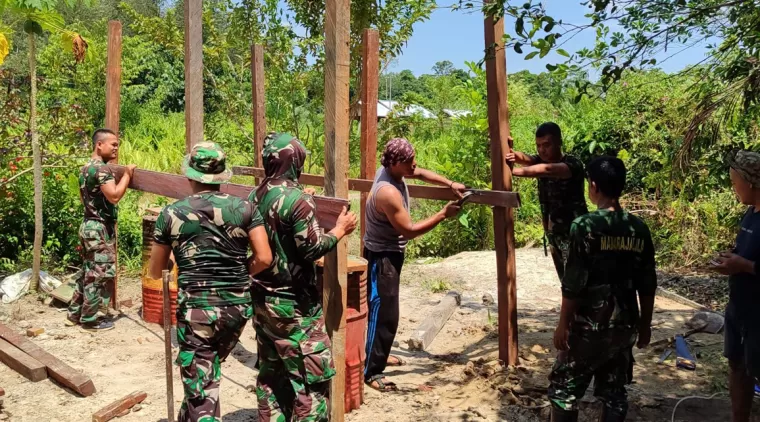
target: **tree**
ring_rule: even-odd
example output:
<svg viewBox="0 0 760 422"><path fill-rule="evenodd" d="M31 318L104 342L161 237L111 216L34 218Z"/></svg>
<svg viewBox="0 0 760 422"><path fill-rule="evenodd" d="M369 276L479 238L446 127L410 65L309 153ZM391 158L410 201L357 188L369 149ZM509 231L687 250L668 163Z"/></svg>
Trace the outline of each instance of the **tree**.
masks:
<svg viewBox="0 0 760 422"><path fill-rule="evenodd" d="M40 274L43 232L43 212L42 163L43 159L37 127L37 109L36 36L42 36L44 30L59 35L64 49L73 53L76 61L80 62L84 60L87 47L86 41L78 34L64 29L64 19L54 10L57 5L57 0L36 1L32 0L1 0L0 5L0 15L8 5L13 16L20 18L23 22L23 29L27 36L29 52L28 58L30 78L29 134L31 138L33 161L34 195L34 217L35 222L33 256L33 272L30 287L31 291L36 291L38 286ZM73 0L68 0L70 7L74 5ZM4 31L9 31L10 27L3 26ZM3 33L2 39L7 39Z"/></svg>
<svg viewBox="0 0 760 422"><path fill-rule="evenodd" d="M440 61L435 64L432 69L436 76L447 76L453 73L455 69L452 62L446 60L444 61Z"/></svg>
<svg viewBox="0 0 760 422"><path fill-rule="evenodd" d="M514 36L505 35L506 45L519 54L526 53L525 59L544 58L551 50L568 58L565 63L547 65L547 69L562 78L570 72L592 68L600 71L599 88L606 90L622 78L625 70L653 68L658 64L656 56L667 54L666 60L691 47L707 44L708 57L702 62L687 68L683 73L696 73L699 79L692 91L699 105L688 128L679 156L679 168L684 169L690 158L698 132L704 129L716 132L715 127L728 118L733 118L739 109L746 113L757 113L760 106L760 33L757 29L760 18L760 0L678 0L672 1L650 0L587 0L578 3L589 8L588 22L581 24L566 23L547 14L540 1L530 0L519 6L511 5L507 0L498 0L483 7L486 14L497 16L507 15L515 19ZM561 48L566 41L586 30L596 31L596 41L593 48L583 48L572 55ZM592 83L576 81L580 96L589 92ZM715 113L723 113L720 119L711 119Z"/></svg>

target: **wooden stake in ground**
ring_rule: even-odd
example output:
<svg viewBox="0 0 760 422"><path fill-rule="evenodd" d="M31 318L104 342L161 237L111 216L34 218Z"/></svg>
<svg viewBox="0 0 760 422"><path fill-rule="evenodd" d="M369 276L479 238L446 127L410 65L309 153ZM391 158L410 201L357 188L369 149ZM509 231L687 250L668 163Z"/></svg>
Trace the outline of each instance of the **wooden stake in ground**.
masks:
<svg viewBox="0 0 760 422"><path fill-rule="evenodd" d="M348 197L349 82L349 54L350 0L326 0L325 7L325 178L325 195L348 199ZM330 394L332 398L330 409L330 420L334 422L344 421L345 359L345 341L347 290L347 239L342 239L334 250L325 257L324 286L325 317L327 330L332 340L334 362L336 373L332 380Z"/></svg>
<svg viewBox="0 0 760 422"><path fill-rule="evenodd" d="M251 61L252 83L253 107L254 141L254 166L258 168L263 167L263 160L262 153L263 145L266 135L266 111L265 88L264 55L264 49L262 45L257 44L252 46L251 53ZM257 184L260 180L256 180Z"/></svg>
<svg viewBox="0 0 760 422"><path fill-rule="evenodd" d="M120 97L121 75L122 33L122 24L118 21L113 20L109 21L108 32L107 61L106 98L106 104L105 127L113 131L118 138L120 122ZM115 239L116 260L115 263L115 274L113 283L111 287L111 302L113 309L118 311L120 306L117 300L119 263L118 262L118 244ZM118 238L118 221L115 226L114 237ZM118 164L118 156L114 162ZM108 304L105 304L107 309Z"/></svg>
<svg viewBox="0 0 760 422"><path fill-rule="evenodd" d="M163 310L162 308L164 334L165 354L167 393L168 422L173 422L174 410L173 387L172 349L171 344L171 318L170 291L169 287L172 276L168 270L163 270L162 278L163 282Z"/></svg>
<svg viewBox="0 0 760 422"><path fill-rule="evenodd" d="M377 146L377 114L379 59L379 32L374 29L364 29L362 44L361 119L360 146L361 155L360 178L374 180L376 168ZM360 225L361 229L360 240L360 251L363 251L363 240L365 232L365 216L368 193L362 192L360 203Z"/></svg>
<svg viewBox="0 0 760 422"><path fill-rule="evenodd" d="M461 303L461 297L459 293L453 291L448 293L411 335L408 342L409 348L413 350L425 350L433 341L444 325L456 309Z"/></svg>
<svg viewBox="0 0 760 422"><path fill-rule="evenodd" d="M190 152L192 147L203 140L203 86L202 31L202 0L184 0L184 11L185 39L184 43L185 55L185 115L186 137L186 152Z"/></svg>
<svg viewBox="0 0 760 422"><path fill-rule="evenodd" d="M509 133L506 58L502 39L504 32L504 19L495 20L491 17L487 17L484 23L485 35L487 92L489 131L491 146L492 189L498 191L512 191L511 168L505 163L506 154L510 149L507 139ZM513 208L495 207L493 211L494 225L494 235L497 266L497 280L499 343L499 359L510 365L516 365L518 356L518 339L514 242L514 219Z"/></svg>
<svg viewBox="0 0 760 422"><path fill-rule="evenodd" d="M133 406L144 401L147 397L147 393L143 391L136 391L126 396L109 404L92 415L92 422L106 422L117 417L122 413L126 411L128 412Z"/></svg>

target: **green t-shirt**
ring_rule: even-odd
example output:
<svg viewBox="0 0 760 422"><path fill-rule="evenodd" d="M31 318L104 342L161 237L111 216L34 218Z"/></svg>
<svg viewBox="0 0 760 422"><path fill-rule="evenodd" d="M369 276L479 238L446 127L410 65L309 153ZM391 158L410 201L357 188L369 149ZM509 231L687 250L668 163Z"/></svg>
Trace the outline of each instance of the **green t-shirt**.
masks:
<svg viewBox="0 0 760 422"><path fill-rule="evenodd" d="M102 191L101 186L110 183L115 183L115 179L111 168L101 160L95 159L91 159L88 163L80 169L79 180L79 186L81 199L83 203L85 215L84 220L90 220L99 221L103 223L109 231L109 234L113 234L113 230L117 219L117 207L108 201Z"/></svg>
<svg viewBox="0 0 760 422"><path fill-rule="evenodd" d="M217 192L206 192L187 197L164 208L157 219L154 234L154 242L171 246L178 266L178 286L180 290L179 302L189 307L202 308L217 306L226 306L250 303L250 292L251 282L247 267L247 255L250 231L263 224L263 219L250 202L235 196Z"/></svg>
<svg viewBox="0 0 760 422"><path fill-rule="evenodd" d="M580 305L576 314L575 323L588 326L593 329L602 329L608 326L633 327L638 323L639 315L637 293L642 296L654 296L657 286L654 251L650 231L642 220L624 211L597 210L575 219L571 225L569 254L562 283L563 298L578 300Z"/></svg>

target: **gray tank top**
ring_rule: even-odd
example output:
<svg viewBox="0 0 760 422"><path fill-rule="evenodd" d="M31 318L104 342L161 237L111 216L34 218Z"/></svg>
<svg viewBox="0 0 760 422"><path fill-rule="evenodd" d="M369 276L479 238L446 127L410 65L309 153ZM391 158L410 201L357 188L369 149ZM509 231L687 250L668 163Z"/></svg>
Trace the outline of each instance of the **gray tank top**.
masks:
<svg viewBox="0 0 760 422"><path fill-rule="evenodd" d="M366 248L374 252L404 252L406 245L409 242L394 228L385 215L377 210L375 199L378 191L387 186L391 186L396 189L401 193L403 200L404 208L409 212L409 197L407 185L404 181L400 182L396 182L391 175L387 172L385 167L381 167L377 172L371 191L366 203L365 230L364 243Z"/></svg>

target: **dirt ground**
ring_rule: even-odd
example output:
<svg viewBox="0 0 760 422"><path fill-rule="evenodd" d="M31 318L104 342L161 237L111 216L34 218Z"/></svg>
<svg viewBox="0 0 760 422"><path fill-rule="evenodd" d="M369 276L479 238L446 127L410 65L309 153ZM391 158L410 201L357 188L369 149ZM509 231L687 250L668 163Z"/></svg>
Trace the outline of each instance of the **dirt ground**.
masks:
<svg viewBox="0 0 760 422"><path fill-rule="evenodd" d="M484 306L483 294L497 295L495 257L493 252L466 252L445 260L410 263L403 270L401 296L401 319L395 352L406 364L386 372L399 387L399 392L381 394L366 387L364 406L346 416L349 422L406 421L544 421L549 410L545 399L546 377L556 356L550 341L557 320L561 296L552 263L539 249L521 249L517 251L518 309L521 366L503 369L497 360L496 305ZM0 321L21 331L31 326L45 328L45 333L32 341L92 378L98 391L88 399L79 397L49 379L33 384L7 367L0 364L0 385L6 392L4 408L11 421L86 421L101 407L138 389L148 392L148 399L136 410L118 420L126 422L166 420L166 400L163 328L142 322L140 315L141 289L137 279L120 282L120 299L133 298L134 306L122 309L114 330L93 334L63 325L65 313L29 295L17 303L0 306ZM729 405L725 397L726 361L721 357L722 335L698 334L690 338L699 359L696 372L676 369L672 358L663 364L657 363L663 348L635 350L634 382L629 388L631 406L628 421L670 421L674 405L684 396L720 394L713 400L689 400L678 406L676 421L727 421ZM221 400L224 421L255 421L256 398L254 393L256 352L254 333L249 324L231 356L223 365ZM410 334L450 288L461 293L463 301L426 352L411 352L405 343ZM654 320L653 341L685 330L683 325L696 310L658 296ZM592 421L601 405L589 394L583 399L582 420ZM174 374L175 410L180 406L183 391L178 373Z"/></svg>

